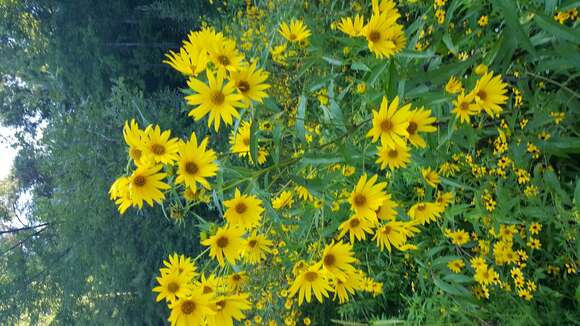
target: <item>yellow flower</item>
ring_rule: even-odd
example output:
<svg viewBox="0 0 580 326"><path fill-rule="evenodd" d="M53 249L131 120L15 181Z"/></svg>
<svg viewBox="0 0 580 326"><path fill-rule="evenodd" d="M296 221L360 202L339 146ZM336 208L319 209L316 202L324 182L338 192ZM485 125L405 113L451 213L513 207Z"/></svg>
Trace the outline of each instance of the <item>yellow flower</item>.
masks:
<svg viewBox="0 0 580 326"><path fill-rule="evenodd" d="M402 50L406 43L406 38L402 26L396 23L398 15L388 15L387 12L379 15L373 14L367 24L364 28L363 33L367 38L369 50L378 58L391 57Z"/></svg>
<svg viewBox="0 0 580 326"><path fill-rule="evenodd" d="M264 82L268 79L269 73L256 67L256 62L254 62L249 65L244 65L239 69L230 73L230 77L243 97L243 101L249 106L250 101L254 101L262 103L264 98L268 97L268 94L264 91L270 88L270 85Z"/></svg>
<svg viewBox="0 0 580 326"><path fill-rule="evenodd" d="M407 129L409 125L410 110L411 106L409 103L398 109L399 98L395 97L389 105L386 97L383 97L379 112L373 109L372 127L366 135L371 138L373 143L380 139L382 144L392 148L396 145L405 146L405 138L409 136Z"/></svg>
<svg viewBox="0 0 580 326"><path fill-rule="evenodd" d="M361 83L358 83L356 87L356 91L358 94L362 94L366 92L366 84L363 82L359 82Z"/></svg>
<svg viewBox="0 0 580 326"><path fill-rule="evenodd" d="M404 222L393 220L385 224L384 224L377 229L372 240L376 241L378 247L382 252L385 248L391 253L391 245L396 248L399 248L403 246L407 240L408 236L413 232L418 232L417 228Z"/></svg>
<svg viewBox="0 0 580 326"><path fill-rule="evenodd" d="M357 14L354 18L349 17L345 17L341 18L341 20L338 25L338 29L348 35L352 37L357 37L362 35L364 27L364 17Z"/></svg>
<svg viewBox="0 0 580 326"><path fill-rule="evenodd" d="M236 134L234 129L230 135L229 142L231 146L231 152L236 154L240 157L248 157L250 163L253 163L253 160L250 154L251 132L251 122L247 121L243 121L240 125ZM268 153L265 149L258 145L257 152L257 156L258 164L264 164L266 161Z"/></svg>
<svg viewBox="0 0 580 326"><path fill-rule="evenodd" d="M179 149L179 140L175 138L170 139L171 131L167 130L162 132L158 125L149 125L144 132L141 149L143 156L141 161L150 165L157 163L170 164L177 160L177 153Z"/></svg>
<svg viewBox="0 0 580 326"><path fill-rule="evenodd" d="M381 171L387 167L392 170L405 167L410 161L411 157L409 149L406 144L402 145L395 144L394 147L390 147L384 144L378 147L377 155L379 156L375 163L380 164Z"/></svg>
<svg viewBox="0 0 580 326"><path fill-rule="evenodd" d="M109 191L110 199L115 201L115 203L118 207L120 214L124 214L124 213L133 203L131 199L131 194L129 189L130 183L130 178L125 176L117 178L111 186Z"/></svg>
<svg viewBox="0 0 580 326"><path fill-rule="evenodd" d="M279 194L279 196L272 201L272 207L275 209L280 209L286 207L290 208L292 206L293 202L293 196L291 192L289 191L283 191L283 192Z"/></svg>
<svg viewBox="0 0 580 326"><path fill-rule="evenodd" d="M496 283L499 278L499 274L491 267L487 266L483 266L477 269L476 268L476 272L474 276L475 281L476 281L482 285L488 285Z"/></svg>
<svg viewBox="0 0 580 326"><path fill-rule="evenodd" d="M488 25L489 19L487 15L482 15L478 20L478 24L480 27L484 27Z"/></svg>
<svg viewBox="0 0 580 326"><path fill-rule="evenodd" d="M162 261L165 267L163 267L159 270L162 274L166 273L170 273L176 270L178 274L184 274L189 280L197 276L195 263L190 258L183 255L178 255L177 253L173 253L173 254L169 256L169 260Z"/></svg>
<svg viewBox="0 0 580 326"><path fill-rule="evenodd" d="M233 265L239 257L244 243L243 239L241 238L244 232L241 228L226 226L224 227L218 228L216 234L201 242L205 246L210 246L210 256L218 261L218 262L221 267L225 266L224 258Z"/></svg>
<svg viewBox="0 0 580 326"><path fill-rule="evenodd" d="M242 250L241 254L245 261L249 264L258 264L262 260L266 258L266 253L271 253L271 246L273 245L272 241L267 239L264 235L260 235L256 234L256 231L253 231L251 235L245 240L245 244Z"/></svg>
<svg viewBox="0 0 580 326"><path fill-rule="evenodd" d="M361 176L357 184L351 193L349 201L353 210L355 211L358 216L369 219L373 223L377 221L377 211L387 196L382 190L386 187L386 183L376 183L378 177L376 174L367 180L367 174Z"/></svg>
<svg viewBox="0 0 580 326"><path fill-rule="evenodd" d="M397 214L397 212L395 209L399 206L398 203L393 200L390 194L386 194L385 198L377 212L377 217L381 220L386 221L390 221L394 220Z"/></svg>
<svg viewBox="0 0 580 326"><path fill-rule="evenodd" d="M475 103L475 95L471 93L466 96L463 91L453 102L454 107L451 112L455 114L458 119L463 123L469 123L471 115L476 115L478 112L478 107Z"/></svg>
<svg viewBox="0 0 580 326"><path fill-rule="evenodd" d="M542 227L542 225L538 223L532 223L529 228L531 234L536 235L541 231Z"/></svg>
<svg viewBox="0 0 580 326"><path fill-rule="evenodd" d="M476 66L474 71L476 74L480 76L483 75L488 72L488 68L487 65L483 64L478 64L480 65Z"/></svg>
<svg viewBox="0 0 580 326"><path fill-rule="evenodd" d="M222 38L217 40L210 44L208 50L212 63L219 69L217 70L223 72L228 71L235 71L239 69L245 57L236 49L236 45L235 41L227 38Z"/></svg>
<svg viewBox="0 0 580 326"><path fill-rule="evenodd" d="M397 8L396 7L396 3L392 0L380 0L380 4L378 0L372 0L371 3L372 7L372 11L374 15L384 14L390 16L395 16L398 18L400 15Z"/></svg>
<svg viewBox="0 0 580 326"><path fill-rule="evenodd" d="M142 143L145 138L144 131L140 129L136 121L133 118L129 124L126 120L124 125L123 132L124 139L126 143L129 147L129 155L136 165L141 165L142 151L143 144Z"/></svg>
<svg viewBox="0 0 580 326"><path fill-rule="evenodd" d="M298 193L298 197L302 200L307 201L313 201L315 198L306 187L299 185L295 187L295 191Z"/></svg>
<svg viewBox="0 0 580 326"><path fill-rule="evenodd" d="M462 268L466 265L465 264L462 259L457 259L450 261L447 265L450 270L455 273L460 273Z"/></svg>
<svg viewBox="0 0 580 326"><path fill-rule="evenodd" d="M420 202L413 205L408 211L408 215L414 220L418 223L423 225L432 221L435 221L437 217L439 217L444 210L441 206L435 203L431 202Z"/></svg>
<svg viewBox="0 0 580 326"><path fill-rule="evenodd" d="M454 76L451 76L447 83L445 87L445 90L447 93L454 94L461 92L463 88L461 81Z"/></svg>
<svg viewBox="0 0 580 326"><path fill-rule="evenodd" d="M224 217L230 224L239 226L243 229L253 228L260 225L262 214L264 211L261 200L254 196L250 195L242 195L240 191L236 187L234 198L226 201L224 201L224 205L227 209L224 215Z"/></svg>
<svg viewBox="0 0 580 326"><path fill-rule="evenodd" d="M301 305L306 298L306 302L310 303L312 298L312 293L321 304L323 301L323 297L329 298L329 291L333 291L325 274L319 269L321 268L319 264L314 264L304 269L295 279L289 289L289 296L292 297L298 292L298 304Z"/></svg>
<svg viewBox="0 0 580 326"><path fill-rule="evenodd" d="M333 300L339 299L339 303L342 304L348 301L350 295L354 295L355 291L362 289L363 281L361 273L356 270L345 274L345 278L334 278L332 281L334 295Z"/></svg>
<svg viewBox="0 0 580 326"><path fill-rule="evenodd" d="M248 300L250 294L243 293L238 295L222 296L215 298L215 302L211 305L216 314L207 316L207 322L208 326L233 326L234 324L233 320L240 321L246 317L243 311L251 309L251 304Z"/></svg>
<svg viewBox="0 0 580 326"><path fill-rule="evenodd" d="M249 278L246 272L237 272L239 273L234 273L230 275L226 278L227 282L227 285L230 292L236 292L240 291L240 290L244 284L246 284Z"/></svg>
<svg viewBox="0 0 580 326"><path fill-rule="evenodd" d="M346 244L341 241L336 243L333 242L326 246L323 252L321 262L322 270L340 279L345 279L347 273L352 272L356 269L351 265L357 261L354 255L352 244Z"/></svg>
<svg viewBox="0 0 580 326"><path fill-rule="evenodd" d="M431 116L431 110L420 108L421 109L411 110L408 119L408 125L407 130L409 142L418 147L423 148L427 145L424 139L420 136L420 132L432 133L437 131L437 128L431 125L436 122L436 118Z"/></svg>
<svg viewBox="0 0 580 326"><path fill-rule="evenodd" d="M218 167L216 163L217 157L216 153L212 149L207 149L207 145L209 138L207 137L198 145L197 138L195 132L192 132L190 140L180 147L179 153L177 175L175 182L177 184L184 184L188 187L195 193L198 191L197 186L198 183L202 185L205 189L211 189L211 186L207 180L207 178L215 176L218 170Z"/></svg>
<svg viewBox="0 0 580 326"><path fill-rule="evenodd" d="M289 25L285 22L281 22L279 29L279 33L286 39L291 42L301 42L307 40L311 33L307 26L300 20L292 19Z"/></svg>
<svg viewBox="0 0 580 326"><path fill-rule="evenodd" d="M366 233L371 234L372 230L373 224L366 219L355 215L342 223L341 223L338 229L340 231L338 237L338 238L342 238L347 232L349 233L350 243L354 243L354 239L361 241L366 239Z"/></svg>
<svg viewBox="0 0 580 326"><path fill-rule="evenodd" d="M440 180L439 176L436 171L432 170L429 166L428 168L425 168L421 169L421 173L424 179L428 185L434 188L438 188L437 187L440 182Z"/></svg>
<svg viewBox="0 0 580 326"><path fill-rule="evenodd" d="M169 59L162 62L166 63L176 70L185 75L194 77L205 70L209 59L209 57L206 50L193 43L186 41L182 47L180 48L178 54L170 50L169 53L164 55Z"/></svg>
<svg viewBox="0 0 580 326"><path fill-rule="evenodd" d="M153 201L160 203L166 198L162 190L170 189L170 186L162 181L166 176L166 173L158 172L162 169L162 165L157 166L149 167L146 166L138 167L129 178L129 192L132 204L134 206L142 208L144 200L149 206L153 206Z"/></svg>
<svg viewBox="0 0 580 326"><path fill-rule="evenodd" d="M485 73L478 81L472 93L474 94L475 102L478 106L479 110L483 109L491 116L495 116L502 112L502 109L500 105L505 104L507 100L507 96L503 95L507 92L507 83L502 82L500 74L494 77L492 73Z"/></svg>
<svg viewBox="0 0 580 326"><path fill-rule="evenodd" d="M159 302L164 299L170 302L175 302L179 298L185 297L191 289L190 278L187 274L180 274L178 270L172 270L165 273L161 272L161 276L157 277L156 280L159 285L153 288L153 292L157 292L159 293L155 300Z"/></svg>
<svg viewBox="0 0 580 326"><path fill-rule="evenodd" d="M225 72L219 70L216 77L209 69L207 72L208 81L208 85L194 78L190 78L187 85L198 94L186 96L187 104L197 106L190 111L188 115L199 121L209 113L208 126L214 123L215 130L218 131L222 119L226 125L232 125L233 121L233 117L239 118L239 114L236 108L244 107L242 95L238 93L234 81L229 81L224 85Z"/></svg>
<svg viewBox="0 0 580 326"><path fill-rule="evenodd" d="M188 294L169 304L169 307L171 311L169 318L172 326L201 325L204 319L209 316L215 314L215 311L210 308L212 297L210 294L204 294L201 289L197 288L193 290L190 290Z"/></svg>
<svg viewBox="0 0 580 326"><path fill-rule="evenodd" d="M465 231L461 229L454 231L446 230L445 235L450 239L452 243L458 246L461 246L469 242L470 238L468 233Z"/></svg>

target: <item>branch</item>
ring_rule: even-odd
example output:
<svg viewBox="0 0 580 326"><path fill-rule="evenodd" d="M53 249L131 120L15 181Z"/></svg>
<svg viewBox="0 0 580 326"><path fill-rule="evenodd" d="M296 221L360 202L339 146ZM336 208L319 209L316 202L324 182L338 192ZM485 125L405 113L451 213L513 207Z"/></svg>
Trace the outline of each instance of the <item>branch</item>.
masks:
<svg viewBox="0 0 580 326"><path fill-rule="evenodd" d="M0 231L0 235L10 233L15 233L28 230L35 229L37 228L46 226L50 224L51 223L47 222L45 223L39 224L37 225L20 228L14 229L10 229L2 231Z"/></svg>

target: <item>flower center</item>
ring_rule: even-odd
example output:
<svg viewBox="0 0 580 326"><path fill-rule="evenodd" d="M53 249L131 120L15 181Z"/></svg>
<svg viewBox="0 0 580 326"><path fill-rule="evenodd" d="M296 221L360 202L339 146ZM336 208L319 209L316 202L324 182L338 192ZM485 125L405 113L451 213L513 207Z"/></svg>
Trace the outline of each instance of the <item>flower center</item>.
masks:
<svg viewBox="0 0 580 326"><path fill-rule="evenodd" d="M142 152L140 149L135 148L131 148L130 153L130 154L135 160L139 160L141 158Z"/></svg>
<svg viewBox="0 0 580 326"><path fill-rule="evenodd" d="M297 39L297 35L295 33L291 33L289 36L289 39L293 41Z"/></svg>
<svg viewBox="0 0 580 326"><path fill-rule="evenodd" d="M462 102L460 106L461 110L466 111L468 111L469 107L469 104L466 102Z"/></svg>
<svg viewBox="0 0 580 326"><path fill-rule="evenodd" d="M251 240L248 242L248 246L252 248L254 248L257 244L257 240Z"/></svg>
<svg viewBox="0 0 580 326"><path fill-rule="evenodd" d="M360 224L360 220L357 218L350 220L350 226L351 228L355 228L359 226Z"/></svg>
<svg viewBox="0 0 580 326"><path fill-rule="evenodd" d="M165 152L165 147L163 145L157 144L153 144L151 147L151 151L156 155L163 155Z"/></svg>
<svg viewBox="0 0 580 326"><path fill-rule="evenodd" d="M390 149L387 154L388 154L388 157L393 159L397 157L398 155L398 151L394 149Z"/></svg>
<svg viewBox="0 0 580 326"><path fill-rule="evenodd" d="M179 289L179 284L178 284L175 282L170 282L167 286L168 291L172 293L176 293Z"/></svg>
<svg viewBox="0 0 580 326"><path fill-rule="evenodd" d="M390 226L385 226L382 231L382 234L385 235L389 235L391 233L392 229Z"/></svg>
<svg viewBox="0 0 580 326"><path fill-rule="evenodd" d="M480 90L477 93L477 95L481 100L485 101L487 96L487 94L484 90Z"/></svg>
<svg viewBox="0 0 580 326"><path fill-rule="evenodd" d="M232 279L237 282L240 281L241 278L240 275L236 274L232 276Z"/></svg>
<svg viewBox="0 0 580 326"><path fill-rule="evenodd" d="M245 93L250 90L250 86L248 82L243 80L241 81L239 81L237 87L240 91L240 92Z"/></svg>
<svg viewBox="0 0 580 326"><path fill-rule="evenodd" d="M354 201L356 206L364 206L367 201L366 196L362 195L363 194L358 194L357 196L356 194Z"/></svg>
<svg viewBox="0 0 580 326"><path fill-rule="evenodd" d="M247 209L247 205L244 203L238 203L235 207L235 211L239 214L243 214Z"/></svg>
<svg viewBox="0 0 580 326"><path fill-rule="evenodd" d="M407 132L411 135L415 134L418 128L418 126L416 122L411 121L408 126L407 128Z"/></svg>
<svg viewBox="0 0 580 326"><path fill-rule="evenodd" d="M424 211L426 209L426 205L424 204L420 204L417 206L417 210L422 211Z"/></svg>
<svg viewBox="0 0 580 326"><path fill-rule="evenodd" d="M196 308L196 304L192 300L188 300L184 302L183 302L181 306L181 311L184 313L182 314L188 315L194 312Z"/></svg>
<svg viewBox="0 0 580 326"><path fill-rule="evenodd" d="M214 105L221 105L224 103L225 99L225 95L220 91L217 91L213 93L211 97L211 100Z"/></svg>
<svg viewBox="0 0 580 326"><path fill-rule="evenodd" d="M146 183L146 179L145 177L141 175L136 175L133 180L133 184L138 187L143 187Z"/></svg>
<svg viewBox="0 0 580 326"><path fill-rule="evenodd" d="M369 40L374 43L377 42L381 39L381 35L380 32L376 31L371 31L368 36Z"/></svg>
<svg viewBox="0 0 580 326"><path fill-rule="evenodd" d="M187 162L185 165L185 171L189 174L193 175L197 173L199 170L199 168L197 164L193 162Z"/></svg>
<svg viewBox="0 0 580 326"><path fill-rule="evenodd" d="M392 130L393 126L391 120L383 120L385 121L381 122L380 126L383 132L388 132Z"/></svg>
<svg viewBox="0 0 580 326"><path fill-rule="evenodd" d="M203 289L203 294L205 294L212 293L213 291L213 289L212 288L208 286L204 286Z"/></svg>
<svg viewBox="0 0 580 326"><path fill-rule="evenodd" d="M244 145L247 146L251 145L250 144L250 139L248 138L243 138L243 140L242 140Z"/></svg>
<svg viewBox="0 0 580 326"><path fill-rule="evenodd" d="M217 59L220 64L225 66L230 65L230 60L227 56L223 55L219 55Z"/></svg>
<svg viewBox="0 0 580 326"><path fill-rule="evenodd" d="M216 301L217 310L219 311L224 309L226 305L226 301L225 300L221 300L217 302Z"/></svg>
<svg viewBox="0 0 580 326"><path fill-rule="evenodd" d="M324 258L324 265L328 267L330 267L334 265L336 261L336 259L334 255L332 254L327 254Z"/></svg>
<svg viewBox="0 0 580 326"><path fill-rule="evenodd" d="M305 278L308 282L312 282L316 280L318 278L318 274L315 272L310 271L305 274Z"/></svg>
<svg viewBox="0 0 580 326"><path fill-rule="evenodd" d="M222 235L216 242L217 246L221 248L224 248L228 246L229 241L227 237L223 237Z"/></svg>

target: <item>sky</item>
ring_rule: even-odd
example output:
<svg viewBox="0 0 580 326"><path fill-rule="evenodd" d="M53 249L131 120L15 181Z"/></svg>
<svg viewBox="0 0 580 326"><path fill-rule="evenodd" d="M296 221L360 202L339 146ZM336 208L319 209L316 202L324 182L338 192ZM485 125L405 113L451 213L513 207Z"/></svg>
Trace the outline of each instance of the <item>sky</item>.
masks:
<svg viewBox="0 0 580 326"><path fill-rule="evenodd" d="M8 141L12 140L11 136L14 131L10 129L2 126L0 126L0 179L4 179L9 173L12 166L13 161L16 155L16 150L11 147Z"/></svg>

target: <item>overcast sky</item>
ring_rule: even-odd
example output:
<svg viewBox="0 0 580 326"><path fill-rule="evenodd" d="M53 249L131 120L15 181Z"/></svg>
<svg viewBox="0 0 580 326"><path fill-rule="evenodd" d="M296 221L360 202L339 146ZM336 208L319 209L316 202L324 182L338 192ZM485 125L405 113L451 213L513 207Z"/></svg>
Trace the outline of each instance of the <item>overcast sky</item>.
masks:
<svg viewBox="0 0 580 326"><path fill-rule="evenodd" d="M5 142L6 138L10 140L13 130L0 126L0 179L4 178L9 174L12 163L16 154L16 150L11 147L6 141Z"/></svg>

